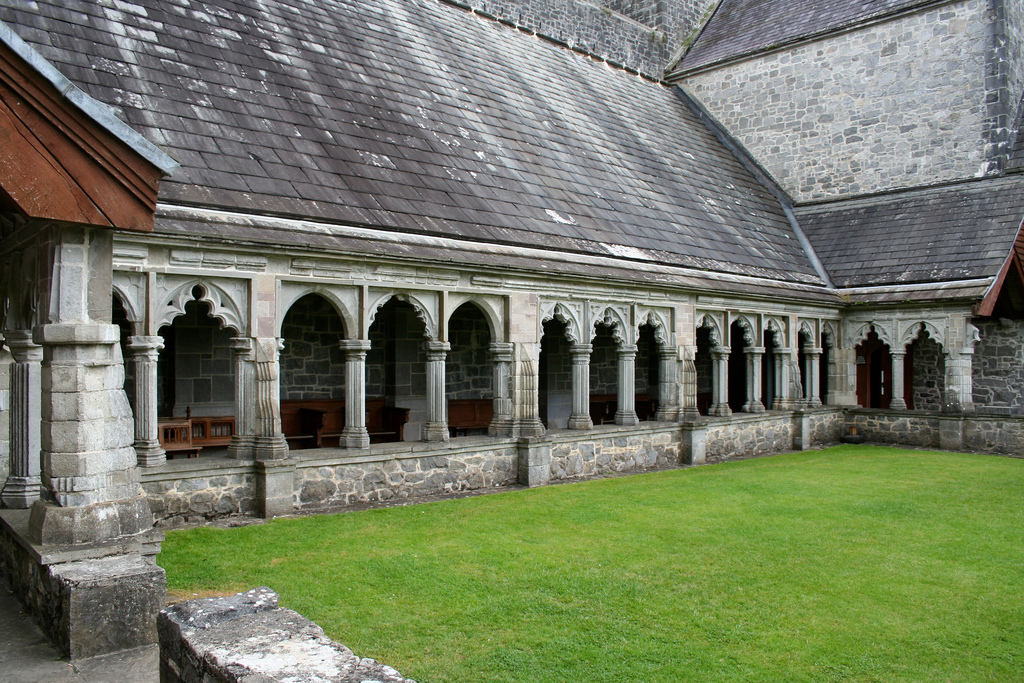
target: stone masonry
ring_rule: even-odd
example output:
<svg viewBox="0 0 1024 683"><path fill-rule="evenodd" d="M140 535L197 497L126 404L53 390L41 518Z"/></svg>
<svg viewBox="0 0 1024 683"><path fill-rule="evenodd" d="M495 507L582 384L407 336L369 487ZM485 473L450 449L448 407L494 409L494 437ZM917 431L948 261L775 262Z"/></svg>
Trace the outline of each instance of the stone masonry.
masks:
<svg viewBox="0 0 1024 683"><path fill-rule="evenodd" d="M983 10L987 0L965 0L836 36L786 49L686 77L682 85L743 144L784 189L798 202L903 188L971 177L989 172L990 152L985 134L988 88L986 83L990 16Z"/></svg>
<svg viewBox="0 0 1024 683"><path fill-rule="evenodd" d="M977 320L973 321L979 330L981 338L975 349L973 368L973 394L976 405L983 406L986 412L999 412L1007 414L1020 414L1023 408L1020 389L1024 384L1024 322L1005 320Z"/></svg>
<svg viewBox="0 0 1024 683"><path fill-rule="evenodd" d="M293 305L283 321L281 334L286 343L280 355L281 373L281 398L287 400L318 399L344 399L345 379L345 356L338 342L344 338L341 319L326 300L319 296L311 295L301 299Z"/></svg>

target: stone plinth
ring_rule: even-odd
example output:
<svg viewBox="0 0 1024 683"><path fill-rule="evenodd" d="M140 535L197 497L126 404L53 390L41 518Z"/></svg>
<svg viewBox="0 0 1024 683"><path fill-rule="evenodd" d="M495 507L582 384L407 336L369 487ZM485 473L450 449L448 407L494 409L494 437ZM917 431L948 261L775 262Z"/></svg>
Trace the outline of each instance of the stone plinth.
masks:
<svg viewBox="0 0 1024 683"><path fill-rule="evenodd" d="M357 657L351 650L327 637L319 626L294 611L279 608L277 595L265 587L227 598L210 598L179 603L160 612L158 619L160 650L160 679L162 683L191 683L195 681L257 681L268 683L288 681L294 683L329 681L333 683L413 683L394 669L371 659Z"/></svg>
<svg viewBox="0 0 1024 683"><path fill-rule="evenodd" d="M518 440L519 457L518 466L518 480L520 484L532 487L548 483L551 478L551 444L548 440L536 437L523 437Z"/></svg>
<svg viewBox="0 0 1024 683"><path fill-rule="evenodd" d="M158 552L163 533L156 530L93 544L65 545L47 545L33 542L27 538L28 510L5 510L0 513L0 571L39 626L64 656L74 659L90 657L155 643L155 617L165 600L165 573L150 557Z"/></svg>

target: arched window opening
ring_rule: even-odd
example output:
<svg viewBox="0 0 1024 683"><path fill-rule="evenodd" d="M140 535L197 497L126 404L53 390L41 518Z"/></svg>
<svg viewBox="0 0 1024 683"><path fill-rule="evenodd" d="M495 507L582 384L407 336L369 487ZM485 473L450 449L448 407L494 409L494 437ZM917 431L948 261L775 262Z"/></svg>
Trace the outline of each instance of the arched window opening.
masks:
<svg viewBox="0 0 1024 683"><path fill-rule="evenodd" d="M539 362L539 411L544 427L551 429L563 429L567 427L572 411L573 382L572 369L572 361L566 323L553 318L544 323Z"/></svg>
<svg viewBox="0 0 1024 683"><path fill-rule="evenodd" d="M486 435L493 416L493 397L492 386L493 370L489 350L491 342L490 329L485 315L475 304L465 303L454 312L448 321L448 339L451 345L447 358L445 370L445 384L448 403L448 428L451 436Z"/></svg>

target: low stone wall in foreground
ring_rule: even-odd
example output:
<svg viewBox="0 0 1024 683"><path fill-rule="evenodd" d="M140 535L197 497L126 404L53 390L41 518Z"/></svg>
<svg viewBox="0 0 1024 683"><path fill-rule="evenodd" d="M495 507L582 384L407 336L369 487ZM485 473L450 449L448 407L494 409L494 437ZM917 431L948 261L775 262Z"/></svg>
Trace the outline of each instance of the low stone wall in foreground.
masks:
<svg viewBox="0 0 1024 683"><path fill-rule="evenodd" d="M346 647L330 639L318 625L293 611L278 607L278 595L268 588L259 588L227 598L207 598L179 603L161 611L156 620L160 652L160 683L192 683L250 681L263 683L316 681L326 683L415 683L392 668L374 660L359 657Z"/></svg>
<svg viewBox="0 0 1024 683"><path fill-rule="evenodd" d="M909 446L956 451L967 451L1020 456L1024 455L1024 417L980 415L947 415L909 411L854 409L847 411L846 421L847 427L853 426L869 443Z"/></svg>

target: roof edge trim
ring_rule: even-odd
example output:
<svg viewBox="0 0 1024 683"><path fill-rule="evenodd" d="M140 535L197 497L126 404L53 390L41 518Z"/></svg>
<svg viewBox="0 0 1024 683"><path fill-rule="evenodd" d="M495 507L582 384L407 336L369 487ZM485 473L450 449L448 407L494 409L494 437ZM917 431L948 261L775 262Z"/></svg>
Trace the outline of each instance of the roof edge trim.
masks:
<svg viewBox="0 0 1024 683"><path fill-rule="evenodd" d="M165 175L170 175L180 166L176 161L139 133L115 116L108 106L89 96L75 85L55 67L24 41L6 24L0 20L0 41L9 48L55 88L67 100L83 113L161 171Z"/></svg>

